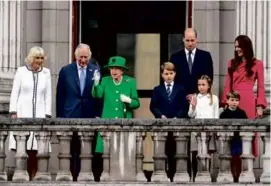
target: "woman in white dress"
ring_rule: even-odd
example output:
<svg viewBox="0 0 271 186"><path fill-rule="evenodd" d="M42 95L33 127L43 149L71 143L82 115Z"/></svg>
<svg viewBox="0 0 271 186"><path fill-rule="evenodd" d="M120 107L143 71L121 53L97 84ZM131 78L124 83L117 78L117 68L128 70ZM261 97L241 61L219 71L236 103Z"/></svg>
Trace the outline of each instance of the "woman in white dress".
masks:
<svg viewBox="0 0 271 186"><path fill-rule="evenodd" d="M12 118L51 118L51 94L52 90L51 85L51 74L49 69L44 67L43 66L45 59L45 55L44 51L41 47L35 46L30 49L30 50L25 60L26 64L23 66L18 68L15 75L10 99L10 106L9 111ZM37 160L36 156L37 152L37 142L33 132L30 132L29 138L27 142L28 164L28 169L30 180L34 177L37 169ZM9 139L9 150L16 150L16 142L12 132L10 132Z"/></svg>

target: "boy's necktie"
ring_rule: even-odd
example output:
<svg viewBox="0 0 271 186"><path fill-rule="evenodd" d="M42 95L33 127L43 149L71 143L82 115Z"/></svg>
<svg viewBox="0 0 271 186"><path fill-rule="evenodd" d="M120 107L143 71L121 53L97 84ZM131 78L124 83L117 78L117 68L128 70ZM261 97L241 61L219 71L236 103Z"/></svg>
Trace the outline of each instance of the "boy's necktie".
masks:
<svg viewBox="0 0 271 186"><path fill-rule="evenodd" d="M172 85L168 83L167 85L167 89L166 89L168 97L169 101L170 100L170 96L172 92L170 88L171 86Z"/></svg>
<svg viewBox="0 0 271 186"><path fill-rule="evenodd" d="M188 63L190 74L192 70L192 64L193 66L192 62L192 58L191 54L192 56L192 51L189 51L188 56Z"/></svg>
<svg viewBox="0 0 271 186"><path fill-rule="evenodd" d="M86 70L84 68L80 68L80 78L79 76L80 81L80 85L81 95L82 95L84 90L86 77Z"/></svg>

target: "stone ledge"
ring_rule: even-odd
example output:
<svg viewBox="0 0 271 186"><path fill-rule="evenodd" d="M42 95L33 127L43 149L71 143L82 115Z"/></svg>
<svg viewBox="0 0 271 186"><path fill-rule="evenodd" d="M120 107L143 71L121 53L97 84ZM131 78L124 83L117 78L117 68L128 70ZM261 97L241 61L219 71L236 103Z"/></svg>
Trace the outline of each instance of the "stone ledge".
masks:
<svg viewBox="0 0 271 186"><path fill-rule="evenodd" d="M36 182L33 181L29 182L0 182L0 186L40 186L38 185L47 186L90 186L94 185L101 186L143 186L141 185L155 186L160 185L158 186L178 185L200 186L240 186L265 186L268 184L263 184L257 183L249 184L231 183L233 184L216 183L212 183L208 184L204 183L171 183L167 182L163 183L147 182L118 182L120 183L112 182L64 182Z"/></svg>
<svg viewBox="0 0 271 186"><path fill-rule="evenodd" d="M231 120L225 119L61 119L57 118L49 119L22 119L0 118L0 131L11 131L9 130L18 131L98 131L96 130L105 131L129 131L133 132L142 131L150 131L154 132L155 131L159 132L166 131L176 131L189 132L193 131L198 132L206 131L215 132L232 131L255 132L270 132L270 119L259 119L255 120L241 119L235 119Z"/></svg>

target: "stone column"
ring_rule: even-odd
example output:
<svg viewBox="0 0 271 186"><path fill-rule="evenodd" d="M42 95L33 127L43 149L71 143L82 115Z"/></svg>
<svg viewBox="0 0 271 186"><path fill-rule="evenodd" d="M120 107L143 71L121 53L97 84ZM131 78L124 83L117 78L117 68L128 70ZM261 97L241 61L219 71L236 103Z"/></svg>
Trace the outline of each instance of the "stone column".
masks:
<svg viewBox="0 0 271 186"><path fill-rule="evenodd" d="M153 155L154 163L154 169L153 174L151 180L156 182L156 181L160 182L158 181L164 182L162 181L167 181L167 176L165 170L165 161L167 157L166 158L165 151L165 145L167 134L167 132L155 132L153 133L154 149L154 157Z"/></svg>
<svg viewBox="0 0 271 186"><path fill-rule="evenodd" d="M111 165L110 159L111 161L110 156L111 149L110 146L110 142L111 132L102 132L101 134L104 142L104 146L103 161L103 172L100 179L102 181L110 180L110 174L111 168L110 163Z"/></svg>
<svg viewBox="0 0 271 186"><path fill-rule="evenodd" d="M255 176L253 170L253 161L254 157L252 154L252 141L254 134L253 132L240 132L240 134L242 141L243 152L241 156L242 162L242 171L239 178L239 182L242 183L248 183L246 182L254 183L255 181Z"/></svg>
<svg viewBox="0 0 271 186"><path fill-rule="evenodd" d="M181 132L174 132L173 135L175 136L176 144L176 157L176 172L174 178L174 182L189 182L190 178L188 173L187 170L187 165L188 157L187 153L188 147L188 142L190 134L189 133Z"/></svg>
<svg viewBox="0 0 271 186"><path fill-rule="evenodd" d="M236 1L236 36L242 34L248 35L251 39L253 44L254 49L256 58L263 60L265 69L265 78L266 98L268 99L268 103L270 103L270 78L269 80L270 74L270 70L271 50L269 46L271 45L270 40L271 40L270 31L270 23L271 15L270 11L271 7L271 3L268 1ZM255 90L256 93L256 87Z"/></svg>
<svg viewBox="0 0 271 186"><path fill-rule="evenodd" d="M262 183L266 183L270 184L270 132L265 132L267 133L261 133L264 144L264 153L261 157L263 162L263 172L260 178L260 182Z"/></svg>
<svg viewBox="0 0 271 186"><path fill-rule="evenodd" d="M22 49L21 42L21 25L22 19L21 10L23 7L23 2L19 1L0 1L0 20L1 24L0 35L0 88L1 86L0 95L0 112L8 112L8 108L10 92L12 88L12 84L16 69L20 66L21 62L21 47Z"/></svg>
<svg viewBox="0 0 271 186"><path fill-rule="evenodd" d="M70 1L42 1L42 11L41 15L42 17L41 24L42 34L41 38L42 42L42 46L44 49L48 57L45 66L51 70L52 82L52 95L56 95L56 88L58 77L59 72L62 67L72 62L70 59L71 54L70 48L72 45L72 38L68 38L71 31L71 27L72 19L70 12L72 11L72 6L70 6ZM56 105L55 104L56 100L55 101L55 96L52 96L52 105ZM52 109L53 117L55 113L55 107L53 106Z"/></svg>
<svg viewBox="0 0 271 186"><path fill-rule="evenodd" d="M7 179L7 175L5 171L5 157L6 159L5 150L5 141L7 137L7 132L5 131L1 131L0 134L0 181L6 181Z"/></svg>
<svg viewBox="0 0 271 186"><path fill-rule="evenodd" d="M70 143L72 136L72 132L57 132L57 136L59 141L59 156L58 154L59 162L59 170L56 177L56 181L72 181L72 176L70 170L70 157L71 159L70 150Z"/></svg>
<svg viewBox="0 0 271 186"><path fill-rule="evenodd" d="M198 144L198 157L197 155L198 161L198 171L195 180L195 182L201 183L204 182L211 182L211 178L209 170L209 166L210 158L209 154L207 153L207 149L209 141L209 136L207 136L206 132L202 132L197 136Z"/></svg>
<svg viewBox="0 0 271 186"><path fill-rule="evenodd" d="M34 178L34 180L43 181L51 181L51 174L48 169L49 165L50 152L49 151L50 147L48 146L52 144L50 144L51 132L37 132L36 135L37 142L38 152L37 156L38 162L37 172Z"/></svg>
<svg viewBox="0 0 271 186"><path fill-rule="evenodd" d="M109 163L110 171L108 167L109 172L110 180L111 181L136 181L136 148L136 132L110 132L110 148L106 148L110 150L110 159L108 159ZM104 162L104 173L106 169L106 164ZM105 144L106 142L106 138L104 138ZM107 146L106 144L105 147Z"/></svg>
<svg viewBox="0 0 271 186"><path fill-rule="evenodd" d="M28 156L26 153L26 142L28 135L29 137L29 132L22 132L16 131L14 132L13 132L16 142L17 142L16 146L17 146L15 158L16 160L16 164L15 171L13 177L13 181L29 181L29 176L27 170L27 160Z"/></svg>
<svg viewBox="0 0 271 186"><path fill-rule="evenodd" d="M231 138L233 135L233 133L231 132L218 132L217 134L219 141L219 157L220 161L219 172L217 179L217 182L233 182L233 177L231 173L231 157L232 159L231 152Z"/></svg>
<svg viewBox="0 0 271 186"><path fill-rule="evenodd" d="M144 159L143 150L143 141L145 137L145 132L137 132L136 137L136 180L139 181L146 181L146 178L143 171L143 157Z"/></svg>
<svg viewBox="0 0 271 186"><path fill-rule="evenodd" d="M81 148L81 152L80 156L81 160L81 169L78 177L78 181L93 181L94 179L94 177L92 171L92 144L94 133L92 132L79 132L78 136L79 135L80 136L82 143Z"/></svg>

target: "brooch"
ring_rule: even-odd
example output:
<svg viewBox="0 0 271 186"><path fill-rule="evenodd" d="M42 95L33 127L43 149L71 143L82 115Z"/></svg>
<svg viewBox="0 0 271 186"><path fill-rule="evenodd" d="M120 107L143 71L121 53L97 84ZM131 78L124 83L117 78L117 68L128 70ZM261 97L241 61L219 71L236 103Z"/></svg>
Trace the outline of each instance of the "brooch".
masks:
<svg viewBox="0 0 271 186"><path fill-rule="evenodd" d="M127 83L131 80L129 79L125 80L125 82Z"/></svg>

